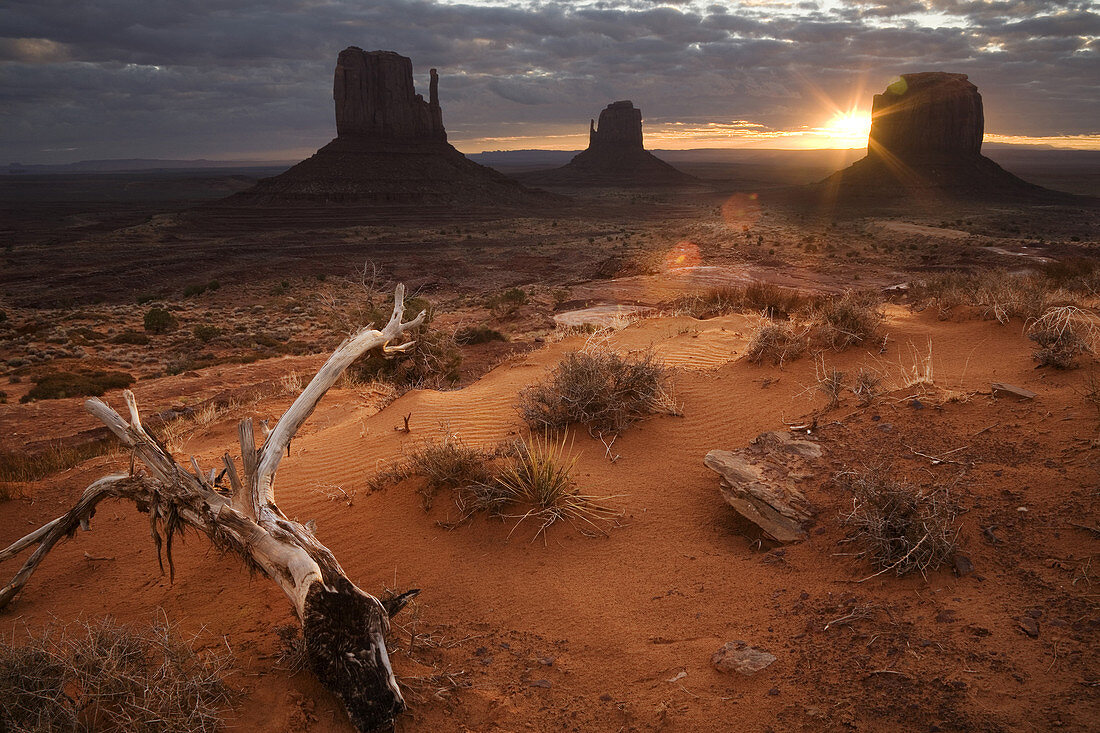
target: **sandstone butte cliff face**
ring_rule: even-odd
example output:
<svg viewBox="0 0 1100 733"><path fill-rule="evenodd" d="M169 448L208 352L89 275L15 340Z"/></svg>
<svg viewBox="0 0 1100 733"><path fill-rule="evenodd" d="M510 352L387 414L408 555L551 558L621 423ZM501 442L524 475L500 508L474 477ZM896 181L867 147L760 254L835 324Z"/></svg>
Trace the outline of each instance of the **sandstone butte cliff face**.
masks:
<svg viewBox="0 0 1100 733"><path fill-rule="evenodd" d="M698 179L683 173L644 149L643 144L641 111L628 100L611 103L600 113L598 123L590 121L590 140L588 148L575 156L568 165L556 169L526 174L521 179L540 185L625 187L683 185L699 184Z"/></svg>
<svg viewBox="0 0 1100 733"><path fill-rule="evenodd" d="M500 173L470 161L447 142L439 99L439 75L432 68L428 101L414 91L411 59L390 51L367 51L351 46L339 54L333 84L337 137L312 156L280 175L260 181L252 188L224 200L227 205L303 205L308 204L399 205L538 205L559 198L529 190Z"/></svg>
<svg viewBox="0 0 1100 733"><path fill-rule="evenodd" d="M984 131L984 115L981 96L965 74L926 72L901 75L884 93L874 96L867 156L845 169L834 174L820 184L829 199L857 198L869 201L907 196L921 196L959 198L1024 198L1055 197L1060 195L1021 180L981 154Z"/></svg>
<svg viewBox="0 0 1100 733"><path fill-rule="evenodd" d="M589 150L643 150L642 125L641 110L634 107L630 100L610 103L599 115L599 125L597 129L595 121L590 121L590 135Z"/></svg>
<svg viewBox="0 0 1100 733"><path fill-rule="evenodd" d="M366 52L356 47L349 47L339 54L334 77L335 116L338 136L361 136L390 140L427 140L446 141L438 95L438 75L436 69L431 69L430 99L427 103L414 89L411 59L389 51Z"/></svg>
<svg viewBox="0 0 1100 733"><path fill-rule="evenodd" d="M872 124L868 144L868 154L892 155L902 159L947 156L980 156L984 127L984 117L981 97L976 86L968 81L967 75L942 72L903 74L882 93L874 96L872 107Z"/></svg>

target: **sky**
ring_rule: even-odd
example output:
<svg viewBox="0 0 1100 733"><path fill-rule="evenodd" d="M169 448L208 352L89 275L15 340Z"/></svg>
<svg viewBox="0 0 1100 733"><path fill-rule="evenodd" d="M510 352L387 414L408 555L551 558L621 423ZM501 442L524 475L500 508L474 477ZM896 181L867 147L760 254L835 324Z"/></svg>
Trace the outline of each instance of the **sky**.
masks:
<svg viewBox="0 0 1100 733"><path fill-rule="evenodd" d="M306 156L335 136L331 80L336 57L345 46L392 50L412 58L417 88L426 94L428 69L438 67L444 120L450 140L463 152L535 148L572 150L586 147L588 120L613 100L630 99L643 111L646 147L670 149L709 147L847 148L865 146L871 99L901 73L937 70L966 73L984 97L987 141L1100 149L1100 7L1095 0L742 0L738 2L611 0L564 2L533 0L5 0L0 5L0 162L49 163L115 158L295 160Z"/></svg>

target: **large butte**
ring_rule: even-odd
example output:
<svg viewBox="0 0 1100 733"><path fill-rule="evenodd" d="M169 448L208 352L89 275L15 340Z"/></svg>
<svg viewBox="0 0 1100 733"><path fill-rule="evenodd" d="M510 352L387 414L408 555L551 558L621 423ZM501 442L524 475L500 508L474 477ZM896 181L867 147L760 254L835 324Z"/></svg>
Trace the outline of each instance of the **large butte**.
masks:
<svg viewBox="0 0 1100 733"><path fill-rule="evenodd" d="M411 59L390 51L367 51L351 46L339 54L334 77L334 94L337 137L310 157L277 176L259 181L254 187L226 199L225 204L266 205L303 204L376 205L499 206L546 203L547 194L533 192L496 171L474 163L448 143L438 94L439 76L432 68L428 101L414 91Z"/></svg>
<svg viewBox="0 0 1100 733"><path fill-rule="evenodd" d="M967 199L1031 199L1062 198L1066 196L1026 182L1006 171L981 153L984 130L984 114L981 95L965 74L941 72L905 73L872 99L872 119L866 156L849 167L834 174L820 184L827 197L842 199L880 200L906 196Z"/></svg>
<svg viewBox="0 0 1100 733"><path fill-rule="evenodd" d="M552 170L535 172L521 176L522 180L538 185L561 186L635 187L672 186L699 184L699 180L678 170L643 148L642 121L641 111L628 100L611 103L600 113L598 127L595 121L590 121L590 140L588 148L578 154L565 166Z"/></svg>

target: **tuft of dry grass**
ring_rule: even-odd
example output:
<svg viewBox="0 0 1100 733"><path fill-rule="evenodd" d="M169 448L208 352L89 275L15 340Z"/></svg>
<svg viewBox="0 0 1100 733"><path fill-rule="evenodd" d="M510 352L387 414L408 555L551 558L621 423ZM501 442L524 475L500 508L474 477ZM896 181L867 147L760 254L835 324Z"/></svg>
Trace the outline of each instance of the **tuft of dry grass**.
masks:
<svg viewBox="0 0 1100 733"><path fill-rule="evenodd" d="M1051 366L1061 369L1071 368L1081 354L1095 354L1096 345L1100 342L1100 323L1093 314L1075 306L1062 306L1049 309L1040 317L1028 322L1025 328L1025 333L1038 347L1033 355L1040 366Z"/></svg>
<svg viewBox="0 0 1100 733"><path fill-rule="evenodd" d="M811 331L815 339L823 345L839 351L854 345L860 345L876 334L884 316L879 309L880 299L876 294L847 291L839 297L821 298L812 306L809 316Z"/></svg>
<svg viewBox="0 0 1100 733"><path fill-rule="evenodd" d="M182 638L177 625L158 620L146 627L122 626L109 617L93 621L81 621L64 628L52 627L19 643L0 639L0 730L25 731L69 731L206 732L223 728L222 711L232 703L235 695L223 680L230 670L233 655L217 646L201 653L195 651L195 638Z"/></svg>
<svg viewBox="0 0 1100 733"><path fill-rule="evenodd" d="M597 497L579 492L571 476L577 457L566 457L567 438L563 435L560 441L546 435L535 435L515 444L515 449L491 481L480 486L475 500L479 508L487 508L507 518L517 519L516 526L529 519L539 523L535 538L541 535L558 520L565 520L584 534L606 534L609 526L620 516L620 512L607 506L605 502L614 497ZM527 507L523 514L505 514L509 506Z"/></svg>
<svg viewBox="0 0 1100 733"><path fill-rule="evenodd" d="M853 494L852 512L841 515L842 522L850 528L849 540L862 547L857 556L868 560L880 570L875 575L890 571L900 576L916 570L922 573L935 569L952 558L956 551L959 531L954 522L955 515L944 490L927 492L891 477L888 469L857 471L842 473L838 478Z"/></svg>
<svg viewBox="0 0 1100 733"><path fill-rule="evenodd" d="M619 433L644 416L660 413L680 414L671 396L669 382L670 370L649 350L636 356L620 354L606 345L606 341L590 340L583 350L566 354L545 381L525 389L519 395L518 409L526 423L535 431L560 431L573 424L583 424L591 431L602 433Z"/></svg>
<svg viewBox="0 0 1100 733"><path fill-rule="evenodd" d="M421 492L424 502L425 509L430 509L437 492L442 489L460 489L482 485L490 481L492 477L491 462L495 456L492 452L470 446L453 434L446 434L442 440L427 442L412 452L408 457L405 464L406 475L417 475L425 477L427 481Z"/></svg>
<svg viewBox="0 0 1100 733"><path fill-rule="evenodd" d="M32 454L21 451L0 451L0 484L7 482L22 482L35 481L80 464L91 458L107 454L117 449L117 441L92 441L73 446L64 445L60 440L50 444L45 450ZM0 499L4 499L4 487L0 485Z"/></svg>
<svg viewBox="0 0 1100 733"><path fill-rule="evenodd" d="M764 320L757 328L750 339L744 357L749 362L755 364L767 361L780 366L801 356L807 347L806 331L798 329L793 323Z"/></svg>

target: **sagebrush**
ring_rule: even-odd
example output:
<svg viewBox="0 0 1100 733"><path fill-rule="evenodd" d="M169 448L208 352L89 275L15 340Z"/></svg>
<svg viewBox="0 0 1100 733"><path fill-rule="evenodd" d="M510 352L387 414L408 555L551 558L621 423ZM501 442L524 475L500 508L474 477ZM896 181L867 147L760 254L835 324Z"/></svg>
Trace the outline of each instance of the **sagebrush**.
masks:
<svg viewBox="0 0 1100 733"><path fill-rule="evenodd" d="M650 349L635 355L624 355L602 343L590 342L583 350L566 354L545 381L521 391L518 408L526 423L536 432L560 431L574 424L581 424L593 432L617 434L645 416L659 413L679 414L671 394L669 369Z"/></svg>
<svg viewBox="0 0 1100 733"><path fill-rule="evenodd" d="M218 644L200 653L195 648L194 639L186 639L175 625L160 619L147 626L125 626L109 618L75 622L66 627L51 627L16 642L7 638L0 640L0 731L135 731L141 733L182 733L215 731L223 728L223 714L236 695L224 682L232 663L232 655Z"/></svg>
<svg viewBox="0 0 1100 733"><path fill-rule="evenodd" d="M924 490L892 476L889 466L842 474L837 478L852 492L852 511L842 515L842 521L849 529L849 539L861 548L855 555L869 560L881 572L893 571L898 576L914 571L926 572L934 570L954 557L959 531L955 524L955 513L946 491L941 489Z"/></svg>

